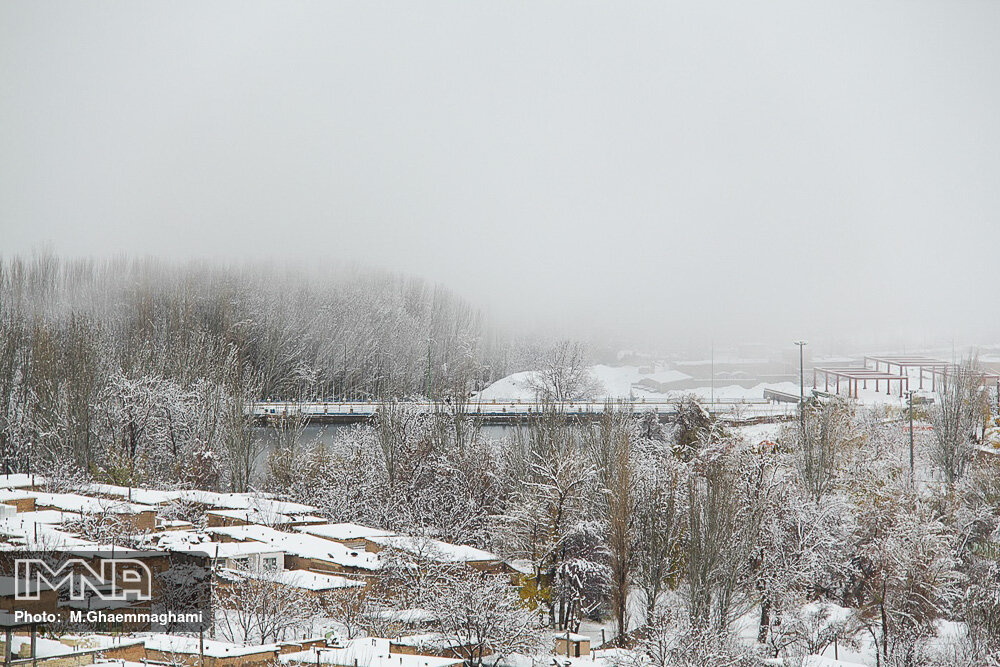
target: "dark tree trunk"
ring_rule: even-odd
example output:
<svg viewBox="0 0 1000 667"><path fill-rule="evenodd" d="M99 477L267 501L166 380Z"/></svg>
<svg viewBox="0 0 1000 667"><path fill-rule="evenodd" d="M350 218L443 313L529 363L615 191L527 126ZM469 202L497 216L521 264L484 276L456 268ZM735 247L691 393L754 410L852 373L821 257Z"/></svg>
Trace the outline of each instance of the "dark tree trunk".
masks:
<svg viewBox="0 0 1000 667"><path fill-rule="evenodd" d="M759 623L759 627L757 639L757 643L764 644L766 641L770 622L771 600L766 596L762 599Z"/></svg>

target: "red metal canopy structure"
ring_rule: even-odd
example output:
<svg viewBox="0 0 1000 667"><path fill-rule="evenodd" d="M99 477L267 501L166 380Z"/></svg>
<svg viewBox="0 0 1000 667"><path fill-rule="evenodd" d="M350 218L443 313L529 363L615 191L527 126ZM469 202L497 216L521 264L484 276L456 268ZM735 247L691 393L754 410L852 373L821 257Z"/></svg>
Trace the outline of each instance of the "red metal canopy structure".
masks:
<svg viewBox="0 0 1000 667"><path fill-rule="evenodd" d="M839 395L841 379L847 382L848 396L858 398L858 388L867 388L867 381L875 381L875 391L880 391L880 385L884 380L887 394L892 394L892 383L897 381L900 397L909 389L910 369L919 369L919 388L923 390L925 377L930 378L930 390L935 392L939 383L947 383L948 379L960 373L976 375L983 386L994 383L997 387L998 401L1000 401L1000 374L991 371L973 370L937 359L918 355L869 355L864 357L864 367L817 367L813 369L813 387L817 389L817 376L822 373L824 380L824 390L829 392L831 377L835 383L835 390Z"/></svg>
<svg viewBox="0 0 1000 667"><path fill-rule="evenodd" d="M864 361L865 365L874 364L874 370L879 371L884 363L886 372L892 372L894 366L898 369L900 375L908 375L907 370L911 368L919 368L919 388L924 389L925 368L930 371L931 391L935 390L935 372L947 370L949 363L929 357L916 355L911 356L903 355L889 355L887 356L865 356Z"/></svg>
<svg viewBox="0 0 1000 667"><path fill-rule="evenodd" d="M814 388L817 388L817 373L823 373L825 390L829 392L829 383L832 376L835 380L836 391L839 395L841 378L847 381L848 397L858 398L858 388L867 388L867 381L875 381L875 390L878 391L880 383L884 380L887 394L891 394L891 382L898 382L899 396L902 397L904 390L909 388L909 377L905 375L899 375L885 371L873 370L865 366L858 367L814 367L813 372Z"/></svg>
<svg viewBox="0 0 1000 667"><path fill-rule="evenodd" d="M995 372L978 369L972 369L966 368L953 364L945 364L943 368L932 370L932 383L935 377L940 381L947 383L948 379L959 374L970 374L979 378L980 384L985 386L989 383L998 385L998 391L1000 391L1000 374Z"/></svg>

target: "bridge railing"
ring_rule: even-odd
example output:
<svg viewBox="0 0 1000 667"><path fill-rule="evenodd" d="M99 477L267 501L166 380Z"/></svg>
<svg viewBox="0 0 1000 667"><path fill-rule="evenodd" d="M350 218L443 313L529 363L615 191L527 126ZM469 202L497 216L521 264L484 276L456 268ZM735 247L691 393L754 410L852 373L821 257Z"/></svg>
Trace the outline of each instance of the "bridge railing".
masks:
<svg viewBox="0 0 1000 667"><path fill-rule="evenodd" d="M362 401L340 402L297 402L277 401L273 402L258 402L248 407L248 413L261 417L292 415L298 414L307 417L332 416L374 416L379 409L380 403ZM472 416L528 415L554 408L561 412L571 414L602 414L609 403L602 401L573 401L557 403L548 403L514 400L470 401L463 406L464 414ZM762 397L750 399L722 398L702 404L711 412L733 412L743 408L753 412L781 413L788 410ZM614 402L610 404L629 406L635 414L650 412L674 412L683 399L665 399L653 401L646 400ZM445 402L418 401L405 403L427 412L446 412L452 410L452 406Z"/></svg>

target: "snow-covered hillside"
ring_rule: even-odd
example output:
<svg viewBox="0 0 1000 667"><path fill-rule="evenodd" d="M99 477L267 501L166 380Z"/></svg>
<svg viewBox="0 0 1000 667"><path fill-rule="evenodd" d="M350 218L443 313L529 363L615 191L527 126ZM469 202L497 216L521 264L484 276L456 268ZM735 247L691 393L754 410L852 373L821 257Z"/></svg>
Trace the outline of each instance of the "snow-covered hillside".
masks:
<svg viewBox="0 0 1000 667"><path fill-rule="evenodd" d="M665 396L647 388L690 380L691 376L676 370L662 370L651 372L641 372L638 366L618 366L596 365L590 367L590 372L601 385L601 393L594 397L598 399L617 398ZM482 400L534 400L536 397L530 381L534 371L524 371L510 375L495 382L481 392L478 397ZM644 387L638 384L646 380L648 387Z"/></svg>
<svg viewBox="0 0 1000 667"><path fill-rule="evenodd" d="M714 395L716 399L730 401L762 399L765 387L797 395L799 390L798 385L792 382L762 383L749 388L738 385L717 385L714 389L709 386L690 387L691 376L676 370L659 370L652 372L643 372L638 366L619 366L595 365L590 367L590 372L600 384L601 391L592 398L596 400L614 399L659 400L676 398L686 394L694 394L707 401ZM485 401L515 400L532 401L537 398L530 380L535 371L525 371L512 374L497 381L482 391L476 398ZM675 389L670 385L678 385Z"/></svg>

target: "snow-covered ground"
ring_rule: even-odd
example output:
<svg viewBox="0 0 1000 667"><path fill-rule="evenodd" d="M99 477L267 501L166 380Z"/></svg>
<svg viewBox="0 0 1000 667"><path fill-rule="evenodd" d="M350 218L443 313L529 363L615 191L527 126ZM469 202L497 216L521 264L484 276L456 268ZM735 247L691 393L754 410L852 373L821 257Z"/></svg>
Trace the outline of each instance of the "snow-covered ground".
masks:
<svg viewBox="0 0 1000 667"><path fill-rule="evenodd" d="M747 387L736 384L723 384L719 379L713 388L708 381L699 386L691 386L692 377L678 370L663 370L649 371L636 366L611 366L600 364L589 367L590 372L600 385L600 390L592 399L596 401L614 400L663 401L675 400L686 395L693 395L706 402L760 402L764 400L764 390L769 389L797 397L800 391L798 382L763 382ZM473 401L516 401L529 402L538 400L530 380L536 371L521 371L496 381L473 397ZM876 392L874 381L869 381L865 387L858 387L857 402L867 405L887 405L900 408L907 406L907 396L900 397L897 383L892 382L892 392L886 393L884 381L879 383L880 391ZM933 399L929 377L925 375L923 390L919 390L919 376L914 368L911 374L910 387L917 391L918 396ZM812 395L811 378L807 378L805 396ZM847 397L847 382L841 381L841 395ZM818 390L822 391L827 388L820 376ZM827 391L834 394L835 384L832 379ZM684 385L673 389L672 384Z"/></svg>
<svg viewBox="0 0 1000 667"><path fill-rule="evenodd" d="M694 395L706 402L714 400L730 403L737 402L764 402L764 389L771 389L795 395L799 392L798 384L790 382L760 383L748 388L737 384L690 387L691 376L676 370L660 370L646 373L637 366L618 366L596 365L589 368L590 372L599 384L601 390L591 399L600 402L607 400L666 401L675 400L687 395ZM538 400L530 381L534 371L522 371L500 379L473 397L473 401L517 401L530 402ZM684 384L684 388L671 388L670 384Z"/></svg>
<svg viewBox="0 0 1000 667"><path fill-rule="evenodd" d="M611 366L600 364L589 367L590 372L600 385L600 390L592 399L599 400L629 399L666 400L693 393L708 399L713 395L713 388L709 386L686 389L671 389L669 385L692 380L691 376L676 370L661 370L645 373L636 366ZM474 399L485 401L534 401L537 397L530 381L535 371L523 371L502 378L480 392ZM757 385L751 388L745 388L738 385L718 386L714 389L714 396L719 400L763 399L763 389L767 387L789 392L798 392L798 385L788 382Z"/></svg>
<svg viewBox="0 0 1000 667"><path fill-rule="evenodd" d="M651 386L669 384L688 380L692 377L677 370L663 370L643 373L638 366L618 366L597 365L589 367L590 372L601 385L601 393L593 398L602 399L630 398L638 392L648 397L659 396L649 389L637 385L644 380L650 381ZM529 382L535 371L524 371L510 375L495 382L479 393L477 398L484 401L501 400L513 400L532 401L536 399L536 393Z"/></svg>

